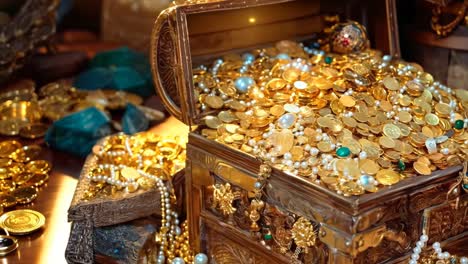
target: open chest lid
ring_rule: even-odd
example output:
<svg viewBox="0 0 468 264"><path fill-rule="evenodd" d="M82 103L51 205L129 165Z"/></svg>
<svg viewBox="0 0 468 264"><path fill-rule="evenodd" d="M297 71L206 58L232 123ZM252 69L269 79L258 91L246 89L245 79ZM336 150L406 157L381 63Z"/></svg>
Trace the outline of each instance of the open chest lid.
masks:
<svg viewBox="0 0 468 264"><path fill-rule="evenodd" d="M357 1L335 0L246 0L242 1L234 0L225 1L188 1L179 5L175 5L162 12L157 19L151 37L151 61L153 77L157 91L170 114L187 124L193 126L200 124L203 116L196 107L197 99L194 89L192 67L202 62L209 62L222 55L234 52L240 52L266 46L282 40L293 39L298 41L309 39L325 28L325 15L336 14L347 19L355 20L366 26L371 42L371 46L393 56L400 55L399 46L395 0L369 0Z"/></svg>

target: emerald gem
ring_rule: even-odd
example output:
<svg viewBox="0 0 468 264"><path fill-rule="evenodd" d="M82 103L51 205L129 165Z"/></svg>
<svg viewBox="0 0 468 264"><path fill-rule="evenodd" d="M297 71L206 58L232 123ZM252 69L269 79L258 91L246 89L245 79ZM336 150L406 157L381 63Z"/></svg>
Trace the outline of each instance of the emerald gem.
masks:
<svg viewBox="0 0 468 264"><path fill-rule="evenodd" d="M341 147L336 150L337 157L338 156L344 158L344 157L348 157L351 153L350 149L347 147Z"/></svg>
<svg viewBox="0 0 468 264"><path fill-rule="evenodd" d="M406 168L406 167L405 163L401 160L398 161L398 166L400 170L400 171L404 171Z"/></svg>
<svg viewBox="0 0 468 264"><path fill-rule="evenodd" d="M463 188L467 190L468 190L468 184L463 184Z"/></svg>
<svg viewBox="0 0 468 264"><path fill-rule="evenodd" d="M329 56L328 56L326 57L325 58L325 63L330 64L333 62L333 58Z"/></svg>
<svg viewBox="0 0 468 264"><path fill-rule="evenodd" d="M265 234L264 237L265 241L266 239L267 241L272 239L272 234Z"/></svg>
<svg viewBox="0 0 468 264"><path fill-rule="evenodd" d="M462 120L456 120L455 123L454 127L459 130L463 128L464 126L464 121Z"/></svg>

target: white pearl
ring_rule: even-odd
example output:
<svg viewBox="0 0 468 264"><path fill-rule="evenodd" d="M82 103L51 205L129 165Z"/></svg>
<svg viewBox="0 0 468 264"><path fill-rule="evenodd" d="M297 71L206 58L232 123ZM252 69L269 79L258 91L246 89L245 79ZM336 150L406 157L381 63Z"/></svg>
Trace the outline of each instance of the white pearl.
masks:
<svg viewBox="0 0 468 264"><path fill-rule="evenodd" d="M436 248L434 249L435 253L439 253L437 254L442 253L442 249L440 248Z"/></svg>
<svg viewBox="0 0 468 264"><path fill-rule="evenodd" d="M420 239L421 241L426 242L428 241L428 236L424 234L420 237Z"/></svg>
<svg viewBox="0 0 468 264"><path fill-rule="evenodd" d="M310 154L313 156L317 156L319 154L319 150L318 149L314 147L315 148L311 148L310 150Z"/></svg>
<svg viewBox="0 0 468 264"><path fill-rule="evenodd" d="M444 255L441 251L440 253L437 253L437 258L441 260L444 259Z"/></svg>
<svg viewBox="0 0 468 264"><path fill-rule="evenodd" d="M411 256L412 259L417 261L419 258L420 257L419 254L413 253Z"/></svg>
<svg viewBox="0 0 468 264"><path fill-rule="evenodd" d="M443 148L442 150L441 148L441 153L445 155L448 155L450 152L451 151L447 148Z"/></svg>
<svg viewBox="0 0 468 264"><path fill-rule="evenodd" d="M460 260L460 264L468 264L468 258L466 257L461 257Z"/></svg>
<svg viewBox="0 0 468 264"><path fill-rule="evenodd" d="M283 157L283 158L287 160L291 160L292 158L292 154L288 152L286 152Z"/></svg>
<svg viewBox="0 0 468 264"><path fill-rule="evenodd" d="M409 264L417 264L417 261L413 260L412 258L409 262Z"/></svg>
<svg viewBox="0 0 468 264"><path fill-rule="evenodd" d="M436 243L433 243L432 247L434 248L432 249L440 248L440 243L438 242L434 242Z"/></svg>
<svg viewBox="0 0 468 264"><path fill-rule="evenodd" d="M450 253L448 252L444 252L443 255L444 259L449 259L450 257Z"/></svg>
<svg viewBox="0 0 468 264"><path fill-rule="evenodd" d="M182 258L176 257L178 258L174 258L171 263L174 264L185 264L185 262Z"/></svg>
<svg viewBox="0 0 468 264"><path fill-rule="evenodd" d="M359 159L366 159L367 157L367 153L364 151L363 151L359 153Z"/></svg>
<svg viewBox="0 0 468 264"><path fill-rule="evenodd" d="M424 242L420 241L419 240L416 244L417 246L423 248L424 246Z"/></svg>
<svg viewBox="0 0 468 264"><path fill-rule="evenodd" d="M413 249L414 253L419 254L421 253L421 248L417 246Z"/></svg>
<svg viewBox="0 0 468 264"><path fill-rule="evenodd" d="M207 264L208 262L208 258L205 254L201 253L200 253L196 255L194 259L194 264Z"/></svg>

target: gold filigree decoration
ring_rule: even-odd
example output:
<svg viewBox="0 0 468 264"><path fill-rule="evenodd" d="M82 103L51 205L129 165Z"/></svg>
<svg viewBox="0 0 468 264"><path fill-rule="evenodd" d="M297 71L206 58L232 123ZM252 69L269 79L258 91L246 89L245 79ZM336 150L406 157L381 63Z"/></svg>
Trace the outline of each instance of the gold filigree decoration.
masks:
<svg viewBox="0 0 468 264"><path fill-rule="evenodd" d="M301 216L294 224L292 229L291 230L292 236L296 245L301 248L305 249L307 252L307 248L308 248L315 245L316 241L316 236L314 228L310 221L302 217Z"/></svg>
<svg viewBox="0 0 468 264"><path fill-rule="evenodd" d="M231 185L228 183L223 184L225 185L219 184L213 185L213 202L212 207L221 211L225 216L232 215L236 210L236 209L233 205L234 200L239 199L240 199L240 192L235 192L231 189Z"/></svg>

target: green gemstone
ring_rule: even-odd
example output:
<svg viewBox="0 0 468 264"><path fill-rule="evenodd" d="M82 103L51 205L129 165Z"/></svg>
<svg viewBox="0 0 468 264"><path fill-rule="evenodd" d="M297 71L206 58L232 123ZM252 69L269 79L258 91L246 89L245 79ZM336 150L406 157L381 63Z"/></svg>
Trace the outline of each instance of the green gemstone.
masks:
<svg viewBox="0 0 468 264"><path fill-rule="evenodd" d="M398 161L398 166L400 170L400 171L404 171L406 168L406 167L405 163L401 160Z"/></svg>
<svg viewBox="0 0 468 264"><path fill-rule="evenodd" d="M330 64L333 62L333 58L329 56L328 56L326 57L325 58L325 63Z"/></svg>
<svg viewBox="0 0 468 264"><path fill-rule="evenodd" d="M337 156L344 158L344 157L348 157L351 153L350 149L347 147L340 147L342 148L338 148L336 151Z"/></svg>
<svg viewBox="0 0 468 264"><path fill-rule="evenodd" d="M465 190L468 190L468 184L464 184L463 187Z"/></svg>
<svg viewBox="0 0 468 264"><path fill-rule="evenodd" d="M265 241L266 239L267 241L272 239L272 234L265 234L264 237Z"/></svg>
<svg viewBox="0 0 468 264"><path fill-rule="evenodd" d="M456 120L455 123L454 127L459 130L463 128L464 126L464 121L462 120Z"/></svg>

